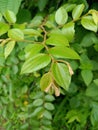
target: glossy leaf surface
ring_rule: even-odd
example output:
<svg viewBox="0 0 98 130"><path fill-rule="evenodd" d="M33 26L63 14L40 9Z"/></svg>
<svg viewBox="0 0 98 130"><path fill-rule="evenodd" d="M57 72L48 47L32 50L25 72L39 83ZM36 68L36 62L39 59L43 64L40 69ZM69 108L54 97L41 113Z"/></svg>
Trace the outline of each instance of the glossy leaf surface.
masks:
<svg viewBox="0 0 98 130"><path fill-rule="evenodd" d="M57 83L58 84L63 88L66 90L68 90L71 80L71 78L68 67L64 64L62 63L54 63L52 67L52 73L54 77L54 78Z"/></svg>
<svg viewBox="0 0 98 130"><path fill-rule="evenodd" d="M44 74L41 79L40 84L41 90L44 91L49 87L51 87L53 81L52 76L50 72L49 72L45 74Z"/></svg>
<svg viewBox="0 0 98 130"><path fill-rule="evenodd" d="M13 40L19 40L20 41L24 39L24 35L22 31L20 29L14 28L15 29L10 29L8 32L8 36Z"/></svg>
<svg viewBox="0 0 98 130"><path fill-rule="evenodd" d="M78 19L81 15L83 11L85 6L83 5L85 4L81 4L79 5L78 5L73 9L72 14L73 19Z"/></svg>
<svg viewBox="0 0 98 130"><path fill-rule="evenodd" d="M25 51L25 55L26 59L30 58L34 56L36 56L34 55L38 53L45 47L41 44L30 44L26 46Z"/></svg>
<svg viewBox="0 0 98 130"><path fill-rule="evenodd" d="M65 10L66 9L67 12L69 12L73 10L75 8L76 4L66 3L68 4L64 4L63 6Z"/></svg>
<svg viewBox="0 0 98 130"><path fill-rule="evenodd" d="M53 33L55 34L51 34L49 38L46 40L46 44L48 45L59 46L69 46L69 43L65 35L61 34L57 34Z"/></svg>
<svg viewBox="0 0 98 130"><path fill-rule="evenodd" d="M8 29L9 31L10 26L8 24L4 23L1 22L0 25L0 36L6 33L7 33Z"/></svg>
<svg viewBox="0 0 98 130"><path fill-rule="evenodd" d="M92 16L86 16L82 18L81 23L84 28L91 31L97 32L97 27L93 20Z"/></svg>
<svg viewBox="0 0 98 130"><path fill-rule="evenodd" d="M21 74L25 73L29 73L37 71L45 67L50 63L51 59L47 54L39 54L34 57L32 57L26 60L22 67Z"/></svg>
<svg viewBox="0 0 98 130"><path fill-rule="evenodd" d="M8 10L4 13L4 16L8 23L15 23L16 21L16 17L14 13L12 11Z"/></svg>
<svg viewBox="0 0 98 130"><path fill-rule="evenodd" d="M25 29L24 28L23 33L27 35L37 36L41 36L40 32L34 29Z"/></svg>
<svg viewBox="0 0 98 130"><path fill-rule="evenodd" d="M62 6L61 8L60 8L56 11L55 18L57 24L62 25L66 23L68 19L68 15L66 11Z"/></svg>
<svg viewBox="0 0 98 130"><path fill-rule="evenodd" d="M80 59L79 55L72 49L67 47L54 47L49 50L49 51L54 57L59 58L63 58L68 59L66 58L71 59Z"/></svg>
<svg viewBox="0 0 98 130"><path fill-rule="evenodd" d="M9 42L8 42L5 48L5 53L4 54L6 59L8 56L9 56L13 49L15 45L15 41L11 41Z"/></svg>
<svg viewBox="0 0 98 130"><path fill-rule="evenodd" d="M62 29L62 32L69 41L70 42L74 39L75 31L74 26L75 26L73 22L68 22L70 23L65 24Z"/></svg>

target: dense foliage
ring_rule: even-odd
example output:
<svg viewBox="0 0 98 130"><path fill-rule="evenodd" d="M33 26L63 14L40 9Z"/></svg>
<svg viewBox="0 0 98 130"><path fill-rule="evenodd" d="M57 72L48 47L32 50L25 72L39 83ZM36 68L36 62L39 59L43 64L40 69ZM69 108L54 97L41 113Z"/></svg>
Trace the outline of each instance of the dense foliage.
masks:
<svg viewBox="0 0 98 130"><path fill-rule="evenodd" d="M74 130L98 130L98 56L98 33L97 35L98 27L98 2L93 0L88 1L84 0L39 0L0 0L0 68L0 126L6 130Z"/></svg>

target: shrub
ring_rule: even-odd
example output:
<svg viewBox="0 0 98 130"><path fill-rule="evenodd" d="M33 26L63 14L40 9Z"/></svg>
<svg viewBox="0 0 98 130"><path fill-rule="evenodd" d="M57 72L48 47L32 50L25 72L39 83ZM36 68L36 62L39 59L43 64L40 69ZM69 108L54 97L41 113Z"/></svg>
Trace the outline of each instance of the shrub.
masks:
<svg viewBox="0 0 98 130"><path fill-rule="evenodd" d="M29 1L15 0L17 1L6 0L5 2L0 1L0 29L0 77L0 125L7 130L75 130L98 130L98 111L97 113L98 105L98 64L98 60L97 56L98 48L98 39L97 35L98 25L98 7L95 1L90 1L90 3L85 0L77 1L79 0L57 0L53 1L45 0L33 0Z"/></svg>

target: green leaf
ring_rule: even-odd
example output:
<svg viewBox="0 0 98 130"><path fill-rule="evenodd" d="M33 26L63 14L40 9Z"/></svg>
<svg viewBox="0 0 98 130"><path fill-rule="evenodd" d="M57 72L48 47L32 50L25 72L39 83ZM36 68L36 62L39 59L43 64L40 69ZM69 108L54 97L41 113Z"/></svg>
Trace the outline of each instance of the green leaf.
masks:
<svg viewBox="0 0 98 130"><path fill-rule="evenodd" d="M86 96L93 97L94 97L95 100L95 97L98 97L98 86L96 84L92 83L91 86L90 84L86 91Z"/></svg>
<svg viewBox="0 0 98 130"><path fill-rule="evenodd" d="M90 9L92 10L88 10L90 11L87 13L92 14L93 19L96 25L98 24L98 11L94 9Z"/></svg>
<svg viewBox="0 0 98 130"><path fill-rule="evenodd" d="M44 106L47 110L51 111L55 109L53 104L51 103L45 103Z"/></svg>
<svg viewBox="0 0 98 130"><path fill-rule="evenodd" d="M21 130L26 129L29 127L29 123L28 122L24 124L20 127Z"/></svg>
<svg viewBox="0 0 98 130"><path fill-rule="evenodd" d="M65 35L61 34L55 34L55 33L51 35L50 36L46 41L47 46L48 45L59 46L69 46L69 44L68 40L67 40Z"/></svg>
<svg viewBox="0 0 98 130"><path fill-rule="evenodd" d="M74 22L70 22L66 24L65 24L62 29L62 32L69 41L70 43L74 38L75 31L74 26Z"/></svg>
<svg viewBox="0 0 98 130"><path fill-rule="evenodd" d="M43 98L44 94L42 91L38 91L36 92L31 92L30 96L29 94L30 99L34 99Z"/></svg>
<svg viewBox="0 0 98 130"><path fill-rule="evenodd" d="M45 96L45 101L47 101L51 102L55 100L54 96L48 94L48 95Z"/></svg>
<svg viewBox="0 0 98 130"><path fill-rule="evenodd" d="M13 23L13 28L19 29L22 30L26 28L26 23L22 23L22 24L15 23L14 25Z"/></svg>
<svg viewBox="0 0 98 130"><path fill-rule="evenodd" d="M32 125L34 130L38 130L38 128L40 124L40 122L39 122L38 118L35 117L35 118L33 118L34 120L32 120ZM39 114L43 112L39 112ZM26 130L25 128L24 130ZM39 118L41 118L39 117ZM32 113L33 114L33 113ZM29 128L29 127L28 127Z"/></svg>
<svg viewBox="0 0 98 130"><path fill-rule="evenodd" d="M31 21L29 25L27 26L32 27L36 27L40 26L41 22L42 24L43 17L40 15L36 15Z"/></svg>
<svg viewBox="0 0 98 130"><path fill-rule="evenodd" d="M71 61L70 64L72 68L73 71L74 69L74 71L78 69L79 67L78 63L76 62L78 61Z"/></svg>
<svg viewBox="0 0 98 130"><path fill-rule="evenodd" d="M4 53L5 58L7 58L9 56L13 49L15 45L15 41L12 41L8 42L5 48Z"/></svg>
<svg viewBox="0 0 98 130"><path fill-rule="evenodd" d="M85 4L81 4L79 5L78 5L73 9L72 14L73 19L75 19L75 20L79 18L81 15L83 11L85 6L83 5Z"/></svg>
<svg viewBox="0 0 98 130"><path fill-rule="evenodd" d="M45 91L50 85L51 87L51 85L53 81L52 76L50 72L49 72L45 74L44 74L41 79L40 82L40 86L42 91Z"/></svg>
<svg viewBox="0 0 98 130"><path fill-rule="evenodd" d="M91 82L93 78L93 74L91 70L82 70L81 73L83 79L86 85L88 86Z"/></svg>
<svg viewBox="0 0 98 130"><path fill-rule="evenodd" d="M25 55L26 59L30 58L34 56L36 56L34 55L38 53L45 47L41 44L30 44L26 46L25 51Z"/></svg>
<svg viewBox="0 0 98 130"><path fill-rule="evenodd" d="M48 2L48 0L42 0L44 1L40 0L38 2L38 6L40 11L43 11L45 7Z"/></svg>
<svg viewBox="0 0 98 130"><path fill-rule="evenodd" d="M43 114L44 117L50 120L52 119L52 115L49 111L45 110L45 112Z"/></svg>
<svg viewBox="0 0 98 130"><path fill-rule="evenodd" d="M75 121L76 120L78 122L80 122L79 116L79 112L75 110L70 110L67 114L65 118L68 120L68 123L71 123Z"/></svg>
<svg viewBox="0 0 98 130"><path fill-rule="evenodd" d="M48 128L45 124L43 127L43 130L54 130L52 128L48 126Z"/></svg>
<svg viewBox="0 0 98 130"><path fill-rule="evenodd" d="M4 23L1 23L0 21L0 36L6 33L7 33L8 29L9 31L10 26L8 24Z"/></svg>
<svg viewBox="0 0 98 130"><path fill-rule="evenodd" d="M82 16L81 22L82 26L86 29L92 31L97 32L97 27L93 20L92 16L84 16L83 18Z"/></svg>
<svg viewBox="0 0 98 130"><path fill-rule="evenodd" d="M98 41L98 39L94 33L95 32L89 32L91 33L87 33L83 38L80 44L82 45L80 46L87 47L88 47L94 44L95 42L95 45Z"/></svg>
<svg viewBox="0 0 98 130"><path fill-rule="evenodd" d="M22 31L20 29L14 28L15 29L10 29L8 32L8 37L12 39L13 40L19 40L20 41L24 39L24 35Z"/></svg>
<svg viewBox="0 0 98 130"><path fill-rule="evenodd" d="M80 60L80 64L81 62L80 68L84 70L92 70L93 69L93 65L91 61L86 54L82 54Z"/></svg>
<svg viewBox="0 0 98 130"><path fill-rule="evenodd" d="M15 1L9 0L0 0L0 12L3 13L7 10L10 10L13 11L16 15L17 13L22 0L13 0Z"/></svg>
<svg viewBox="0 0 98 130"><path fill-rule="evenodd" d="M45 26L51 29L51 28L55 28L55 24L51 21L48 20L45 24Z"/></svg>
<svg viewBox="0 0 98 130"><path fill-rule="evenodd" d="M28 87L26 85L22 87L24 88L21 89L21 94L23 94L27 93L28 89Z"/></svg>
<svg viewBox="0 0 98 130"><path fill-rule="evenodd" d="M2 19L2 14L0 12L0 22Z"/></svg>
<svg viewBox="0 0 98 130"><path fill-rule="evenodd" d="M49 56L46 54L40 54L42 53L38 54L37 55L26 60L22 67L21 72L21 74L34 72L39 70L45 67L49 64L51 60L50 56Z"/></svg>
<svg viewBox="0 0 98 130"><path fill-rule="evenodd" d="M57 35L63 35L61 30L57 28L53 29L52 29L48 35L49 37L56 34Z"/></svg>
<svg viewBox="0 0 98 130"><path fill-rule="evenodd" d="M41 107L38 107L33 111L34 112L29 115L30 118L33 117L37 116L43 113L44 110L43 107L39 106Z"/></svg>
<svg viewBox="0 0 98 130"><path fill-rule="evenodd" d="M4 17L7 21L7 22L11 23L15 23L16 21L16 16L15 15L12 11L8 10L4 13Z"/></svg>
<svg viewBox="0 0 98 130"><path fill-rule="evenodd" d="M98 87L98 79L95 79L94 82Z"/></svg>
<svg viewBox="0 0 98 130"><path fill-rule="evenodd" d="M41 36L40 32L36 30L32 29L25 29L24 28L23 33L27 35L37 36Z"/></svg>
<svg viewBox="0 0 98 130"><path fill-rule="evenodd" d="M98 11L96 11L92 13L93 19L96 25L98 24Z"/></svg>
<svg viewBox="0 0 98 130"><path fill-rule="evenodd" d="M51 126L52 122L49 120L45 118L44 117L41 121L41 123L44 125L42 126ZM52 129L48 129L49 130L54 130ZM44 129L44 130L48 130L46 129ZM48 127L48 128L49 128L50 127Z"/></svg>
<svg viewBox="0 0 98 130"><path fill-rule="evenodd" d="M95 43L94 48L98 53L98 44L96 44Z"/></svg>
<svg viewBox="0 0 98 130"><path fill-rule="evenodd" d="M56 12L55 16L55 20L58 25L62 25L66 23L68 19L68 15L66 11L63 7L60 7Z"/></svg>
<svg viewBox="0 0 98 130"><path fill-rule="evenodd" d="M17 15L17 23L21 24L25 23L29 23L32 17L31 18L31 14L30 10L22 8L20 8Z"/></svg>
<svg viewBox="0 0 98 130"><path fill-rule="evenodd" d="M57 83L58 84L63 88L66 90L68 90L71 80L71 76L69 72L69 69L65 64L61 63L54 63L52 66L52 73L54 77L54 78Z"/></svg>
<svg viewBox="0 0 98 130"><path fill-rule="evenodd" d="M8 97L1 96L1 101L2 103L7 105L8 103Z"/></svg>
<svg viewBox="0 0 98 130"><path fill-rule="evenodd" d="M35 101L34 99L33 106L37 107L42 105L43 103L43 99L36 99Z"/></svg>
<svg viewBox="0 0 98 130"><path fill-rule="evenodd" d="M4 106L2 112L2 117L6 119L7 117L7 106Z"/></svg>
<svg viewBox="0 0 98 130"><path fill-rule="evenodd" d="M2 46L0 46L0 67L2 67L4 65L5 58L4 58L4 48ZM0 68L1 69L1 68ZM1 70L0 71L1 71Z"/></svg>
<svg viewBox="0 0 98 130"><path fill-rule="evenodd" d="M98 62L94 60L91 61L92 65L92 69L93 71L97 71L98 69Z"/></svg>
<svg viewBox="0 0 98 130"><path fill-rule="evenodd" d="M93 106L90 117L92 125L94 126L98 126L98 103L95 103L94 101Z"/></svg>
<svg viewBox="0 0 98 130"><path fill-rule="evenodd" d="M50 49L49 52L51 54L55 57L58 58L63 58L68 59L66 58L71 59L80 59L79 55L72 49L67 47L54 47Z"/></svg>
<svg viewBox="0 0 98 130"><path fill-rule="evenodd" d="M63 5L64 9L66 9L67 12L69 12L73 10L76 6L76 4L72 4L68 3Z"/></svg>

